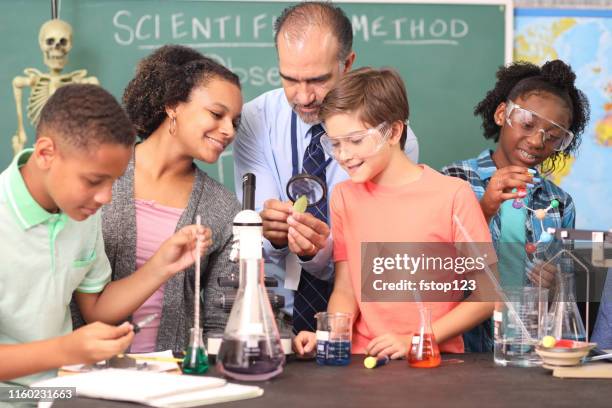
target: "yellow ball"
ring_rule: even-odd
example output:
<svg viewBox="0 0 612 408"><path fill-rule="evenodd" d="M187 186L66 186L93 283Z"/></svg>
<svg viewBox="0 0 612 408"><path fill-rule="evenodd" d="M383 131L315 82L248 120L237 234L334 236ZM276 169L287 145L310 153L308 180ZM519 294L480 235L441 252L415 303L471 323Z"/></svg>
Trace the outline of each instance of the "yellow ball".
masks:
<svg viewBox="0 0 612 408"><path fill-rule="evenodd" d="M552 336L545 336L542 340L542 345L547 348L554 347L556 343L556 339Z"/></svg>

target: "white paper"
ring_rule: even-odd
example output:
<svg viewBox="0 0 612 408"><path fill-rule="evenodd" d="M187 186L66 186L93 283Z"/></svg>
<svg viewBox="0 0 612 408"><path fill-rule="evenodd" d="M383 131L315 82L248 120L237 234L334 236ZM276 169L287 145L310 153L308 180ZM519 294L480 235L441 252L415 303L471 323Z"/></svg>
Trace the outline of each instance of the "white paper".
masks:
<svg viewBox="0 0 612 408"><path fill-rule="evenodd" d="M150 405L162 408L179 408L199 406L219 403L258 397L262 395L264 391L260 387L254 386L250 386L227 383L225 386L207 390L191 392L177 395L165 398L158 399Z"/></svg>
<svg viewBox="0 0 612 408"><path fill-rule="evenodd" d="M118 369L104 369L90 372L53 378L38 382L32 385L38 387L75 387L78 396L136 402L149 405L158 399L170 397L176 395L215 388L223 387L226 383L224 379L213 377L203 377Z"/></svg>
<svg viewBox="0 0 612 408"><path fill-rule="evenodd" d="M263 395L263 390L259 387L226 383L224 379L212 377L204 377L128 370L106 369L45 380L31 385L38 387L75 387L77 391L77 396L104 399L136 402L160 408L174 408L191 407L257 397ZM38 408L49 407L48 402Z"/></svg>
<svg viewBox="0 0 612 408"><path fill-rule="evenodd" d="M291 252L285 257L285 275L284 288L291 290L297 290L299 284L301 273L302 266L299 262L297 255Z"/></svg>

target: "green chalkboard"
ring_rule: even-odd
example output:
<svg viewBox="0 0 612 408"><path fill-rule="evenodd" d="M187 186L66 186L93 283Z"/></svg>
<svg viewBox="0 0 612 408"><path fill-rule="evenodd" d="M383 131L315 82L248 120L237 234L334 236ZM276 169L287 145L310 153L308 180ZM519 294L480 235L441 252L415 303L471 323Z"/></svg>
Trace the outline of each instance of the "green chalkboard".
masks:
<svg viewBox="0 0 612 408"><path fill-rule="evenodd" d="M512 25L508 1L491 1L478 4L442 4L438 2L339 2L353 23L356 66L392 66L400 71L407 85L411 112L410 123L419 140L422 161L437 169L451 161L475 155L486 145L477 121L471 114L473 107L493 84L495 71L510 55L507 27ZM59 16L70 23L74 30L74 46L70 54L70 61L64 72L85 68L118 98L133 74L137 61L158 46L169 43L189 45L217 58L241 76L246 101L264 92L280 86L273 36L273 21L288 2L224 1L62 0ZM0 167L6 167L12 156L10 139L17 127L11 80L28 66L46 71L38 45L38 30L50 15L49 0L15 0L0 2L0 34L3 43L0 73L0 136ZM204 166L208 173L233 189L233 167L230 147L216 165ZM34 135L33 128L27 127L30 144Z"/></svg>

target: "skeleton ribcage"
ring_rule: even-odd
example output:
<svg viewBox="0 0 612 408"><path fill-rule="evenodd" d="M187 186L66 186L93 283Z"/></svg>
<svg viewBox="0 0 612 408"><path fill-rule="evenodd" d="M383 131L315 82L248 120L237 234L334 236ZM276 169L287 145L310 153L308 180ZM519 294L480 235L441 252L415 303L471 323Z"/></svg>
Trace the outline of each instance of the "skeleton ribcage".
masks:
<svg viewBox="0 0 612 408"><path fill-rule="evenodd" d="M32 126L36 127L39 121L41 110L51 95L50 88L50 79L45 77L40 77L32 88L31 93L28 100L27 113L28 118Z"/></svg>
<svg viewBox="0 0 612 408"><path fill-rule="evenodd" d="M86 70L78 70L54 80L52 85L51 79L47 76L40 76L36 82L32 87L32 90L28 100L27 113L28 118L32 126L36 127L40 119L40 113L45 104L57 88L74 82L83 78L86 74Z"/></svg>

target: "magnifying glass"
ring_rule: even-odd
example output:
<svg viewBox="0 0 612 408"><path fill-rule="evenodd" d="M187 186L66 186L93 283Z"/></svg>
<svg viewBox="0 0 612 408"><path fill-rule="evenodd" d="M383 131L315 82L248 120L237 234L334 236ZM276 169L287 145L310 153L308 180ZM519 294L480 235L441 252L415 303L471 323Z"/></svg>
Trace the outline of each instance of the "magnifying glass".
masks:
<svg viewBox="0 0 612 408"><path fill-rule="evenodd" d="M300 197L305 196L307 200L307 206L309 207L317 205L325 199L327 194L327 187L323 180L316 176L304 173L302 173L292 177L288 182L286 188L287 195L292 202L296 202Z"/></svg>

